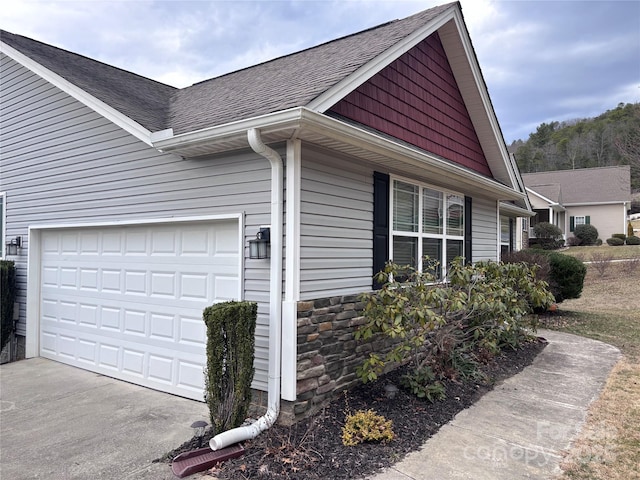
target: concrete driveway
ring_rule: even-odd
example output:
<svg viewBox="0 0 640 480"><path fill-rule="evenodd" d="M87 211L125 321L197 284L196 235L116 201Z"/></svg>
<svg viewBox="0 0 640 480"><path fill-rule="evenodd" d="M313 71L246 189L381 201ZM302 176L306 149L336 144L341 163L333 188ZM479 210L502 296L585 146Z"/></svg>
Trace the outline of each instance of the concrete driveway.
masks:
<svg viewBox="0 0 640 480"><path fill-rule="evenodd" d="M191 423L196 420L208 420L208 409L206 404L155 391L41 358L36 358L0 366L0 479L45 479L49 480L92 479L151 479L156 480L175 479L168 464L152 464L155 460L192 437Z"/></svg>

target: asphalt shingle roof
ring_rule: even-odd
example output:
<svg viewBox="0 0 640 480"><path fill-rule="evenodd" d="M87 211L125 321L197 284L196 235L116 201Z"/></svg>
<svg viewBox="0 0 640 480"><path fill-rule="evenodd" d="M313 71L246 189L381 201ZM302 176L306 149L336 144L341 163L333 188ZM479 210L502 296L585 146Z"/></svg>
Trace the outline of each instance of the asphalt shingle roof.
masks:
<svg viewBox="0 0 640 480"><path fill-rule="evenodd" d="M98 99L132 119L151 131L161 130L165 128L170 96L177 90L175 88L83 56L15 34L0 30L0 40Z"/></svg>
<svg viewBox="0 0 640 480"><path fill-rule="evenodd" d="M401 20L397 20L311 48L245 69L202 82L176 92L171 102L170 123L176 134L292 108L305 105L371 60L453 6L448 4L429 9Z"/></svg>
<svg viewBox="0 0 640 480"><path fill-rule="evenodd" d="M305 105L354 72L359 68L456 4L451 3L426 10L404 19L394 21L314 47L199 83L183 89L177 89L135 74L50 45L0 30L0 40L152 131L174 128L174 135Z"/></svg>
<svg viewBox="0 0 640 480"><path fill-rule="evenodd" d="M527 187L545 196L543 191L551 185L555 184L560 186L563 204L630 201L630 166L620 166L566 170L522 174L523 181Z"/></svg>

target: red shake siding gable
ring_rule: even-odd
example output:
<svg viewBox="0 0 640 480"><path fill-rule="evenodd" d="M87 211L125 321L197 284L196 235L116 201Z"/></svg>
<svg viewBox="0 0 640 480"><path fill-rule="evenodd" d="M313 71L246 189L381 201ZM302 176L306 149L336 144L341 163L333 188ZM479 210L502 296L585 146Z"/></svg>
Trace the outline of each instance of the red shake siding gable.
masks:
<svg viewBox="0 0 640 480"><path fill-rule="evenodd" d="M492 175L441 43L438 34L434 33L348 95L332 107L329 111L392 136L487 176Z"/></svg>

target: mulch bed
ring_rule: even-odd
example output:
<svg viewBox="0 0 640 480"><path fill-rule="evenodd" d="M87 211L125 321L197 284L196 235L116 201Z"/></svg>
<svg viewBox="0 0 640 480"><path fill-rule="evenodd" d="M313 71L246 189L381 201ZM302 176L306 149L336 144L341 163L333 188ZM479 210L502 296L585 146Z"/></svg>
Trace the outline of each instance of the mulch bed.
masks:
<svg viewBox="0 0 640 480"><path fill-rule="evenodd" d="M446 387L446 399L432 403L421 399L401 389L393 400L386 399L384 387L390 383L400 386L399 377L403 371L392 372L374 382L362 385L346 393L316 415L289 427L276 425L254 439L243 443L246 450L245 456L227 462L210 473L222 479L285 479L290 480L351 479L362 478L397 462L408 453L417 449L443 425L449 422L457 413L471 405L493 388L496 383L519 372L533 361L546 345L546 341L541 339L526 344L520 350L507 350L481 368L487 380L479 381L444 382ZM371 408L393 422L394 439L387 443L366 443L353 447L344 447L341 437L346 414ZM160 460L169 461L177 454L198 447L193 439L167 455ZM208 445L208 436L204 436L204 445Z"/></svg>

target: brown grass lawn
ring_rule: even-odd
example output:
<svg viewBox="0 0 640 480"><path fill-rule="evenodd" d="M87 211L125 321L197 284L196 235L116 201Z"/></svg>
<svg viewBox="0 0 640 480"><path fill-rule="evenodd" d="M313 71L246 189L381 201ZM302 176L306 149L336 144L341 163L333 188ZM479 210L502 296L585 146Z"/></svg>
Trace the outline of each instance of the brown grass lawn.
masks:
<svg viewBox="0 0 640 480"><path fill-rule="evenodd" d="M605 243L600 246L586 246L570 247L559 252L561 253L573 256L579 258L583 261L587 262L591 261L594 254L598 256L609 256L613 259L619 259L640 258L640 245L627 245L612 247Z"/></svg>
<svg viewBox="0 0 640 480"><path fill-rule="evenodd" d="M624 253L624 259L631 253L637 260L633 262L614 262L599 272L597 263L589 265L584 289L581 298L566 301L560 305L560 314L543 320L543 326L594 338L617 346L624 354L623 359L615 366L601 395L591 406L585 427L564 460L562 479L618 480L640 479L640 247L619 252L618 247L595 247L603 250L582 251L590 255L594 252L609 251ZM562 253L572 254L584 247L578 247Z"/></svg>

